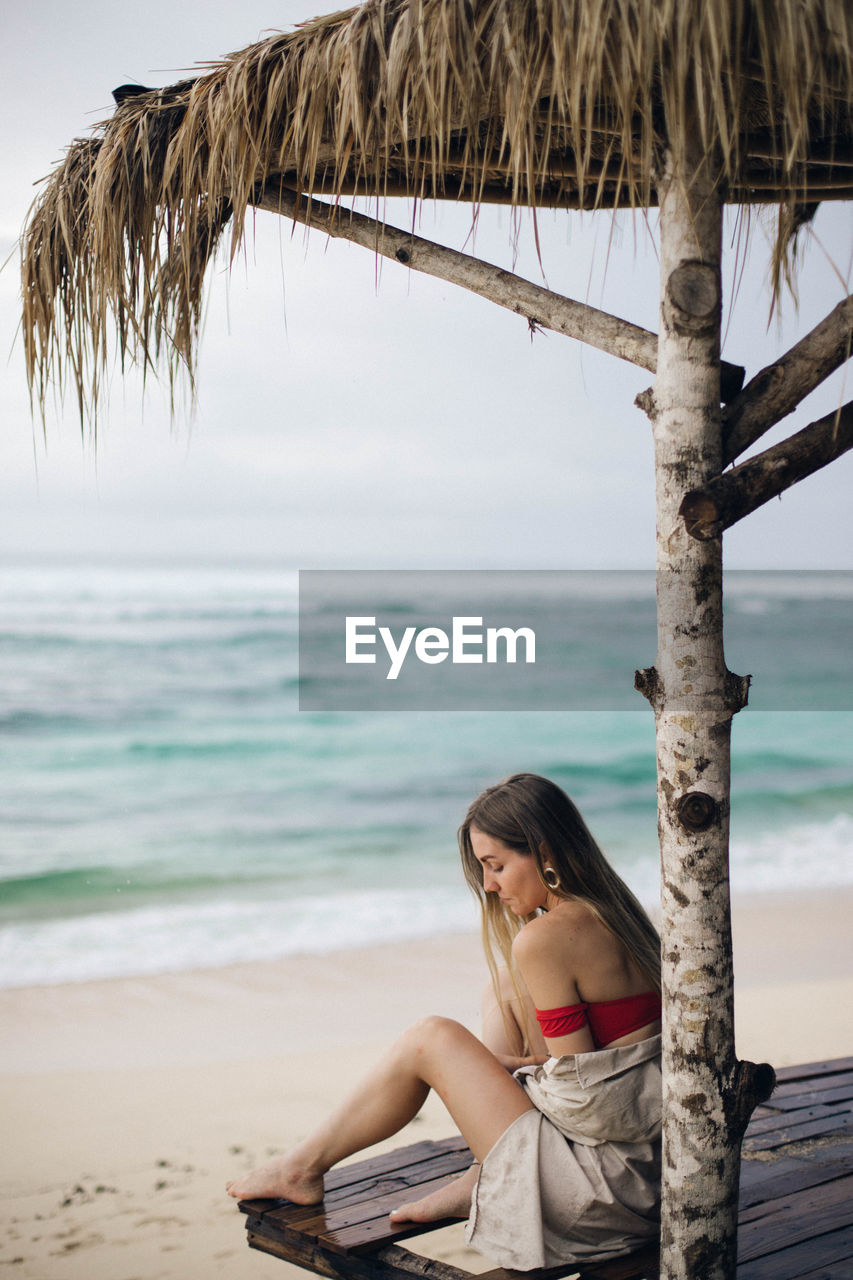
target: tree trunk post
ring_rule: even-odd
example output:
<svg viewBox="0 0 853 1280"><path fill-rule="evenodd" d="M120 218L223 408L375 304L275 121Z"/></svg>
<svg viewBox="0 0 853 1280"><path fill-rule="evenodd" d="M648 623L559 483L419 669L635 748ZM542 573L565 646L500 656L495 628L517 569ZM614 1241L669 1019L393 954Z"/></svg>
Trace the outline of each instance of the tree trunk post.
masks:
<svg viewBox="0 0 853 1280"><path fill-rule="evenodd" d="M658 772L658 821L661 852L664 1118L663 1131L662 1274L665 1280L735 1280L740 1141L752 1106L743 1094L753 1075L741 1071L734 1052L733 983L728 862L731 718L745 704L748 682L727 672L723 655L721 539L700 543L689 537L678 511L685 493L706 483L721 471L720 352L722 214L714 164L697 149L678 164L667 154L660 182L661 296L658 366L650 414L654 426L656 483L658 652L654 669L638 673L637 682L655 710Z"/></svg>

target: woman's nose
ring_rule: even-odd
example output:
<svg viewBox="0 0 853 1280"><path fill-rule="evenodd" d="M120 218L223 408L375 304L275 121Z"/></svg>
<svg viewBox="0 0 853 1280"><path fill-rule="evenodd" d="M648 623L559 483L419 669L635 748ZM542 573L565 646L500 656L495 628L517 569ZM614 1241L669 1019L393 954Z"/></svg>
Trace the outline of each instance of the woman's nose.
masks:
<svg viewBox="0 0 853 1280"><path fill-rule="evenodd" d="M484 874L484 889L487 893L496 891L498 886L494 876L488 873Z"/></svg>

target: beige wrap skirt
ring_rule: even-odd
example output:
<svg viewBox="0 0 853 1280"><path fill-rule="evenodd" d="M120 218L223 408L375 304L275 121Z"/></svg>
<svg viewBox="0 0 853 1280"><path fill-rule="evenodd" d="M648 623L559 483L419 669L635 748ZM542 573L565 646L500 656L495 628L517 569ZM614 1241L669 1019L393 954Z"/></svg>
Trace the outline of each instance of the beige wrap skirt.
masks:
<svg viewBox="0 0 853 1280"><path fill-rule="evenodd" d="M489 1152L479 1171L466 1230L467 1243L503 1267L523 1270L618 1256L655 1238L659 1229L661 1103L660 1035L632 1045L549 1059L542 1067L525 1067L514 1073L536 1108L516 1118Z"/></svg>

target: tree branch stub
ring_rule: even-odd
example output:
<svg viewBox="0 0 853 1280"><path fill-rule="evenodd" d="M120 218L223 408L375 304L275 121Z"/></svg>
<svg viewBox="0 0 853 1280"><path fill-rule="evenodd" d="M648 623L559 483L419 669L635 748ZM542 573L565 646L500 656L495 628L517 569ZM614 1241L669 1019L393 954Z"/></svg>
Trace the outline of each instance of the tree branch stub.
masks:
<svg viewBox="0 0 853 1280"><path fill-rule="evenodd" d="M718 802L711 796L706 793L695 791L690 791L681 796L677 802L675 807L679 823L687 830L694 833L704 831L711 827L719 818L720 808Z"/></svg>
<svg viewBox="0 0 853 1280"><path fill-rule="evenodd" d="M657 672L654 666L648 668L635 670L634 679L634 688L648 700L653 709L657 709L661 692Z"/></svg>
<svg viewBox="0 0 853 1280"><path fill-rule="evenodd" d="M665 315L672 327L678 332L685 335L712 332L718 321L721 295L719 272L703 261L685 261L678 265L668 279L665 297Z"/></svg>

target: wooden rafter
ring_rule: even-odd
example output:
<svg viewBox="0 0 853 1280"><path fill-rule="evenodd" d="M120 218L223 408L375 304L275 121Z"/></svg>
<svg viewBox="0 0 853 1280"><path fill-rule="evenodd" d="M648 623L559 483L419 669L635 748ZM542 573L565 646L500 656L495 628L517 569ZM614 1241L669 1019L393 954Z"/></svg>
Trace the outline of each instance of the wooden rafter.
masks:
<svg viewBox="0 0 853 1280"><path fill-rule="evenodd" d="M496 266L350 210L307 198L270 182L256 198L256 206L323 230L331 236L346 239L417 271L457 284L527 319L530 325L559 332L654 372L657 365L658 335L619 317L551 291ZM733 395L743 382L744 368L725 363L722 374L724 397Z"/></svg>
<svg viewBox="0 0 853 1280"><path fill-rule="evenodd" d="M727 472L714 478L701 488L690 491L682 501L679 513L683 518L688 532L695 540L706 541L718 537L728 528L797 482L829 464L853 447L853 400L785 440Z"/></svg>
<svg viewBox="0 0 853 1280"><path fill-rule="evenodd" d="M758 373L724 409L722 420L723 442L723 466L728 465L776 423L793 411L801 401L849 357L853 348L853 294L836 306L819 324L785 354Z"/></svg>

